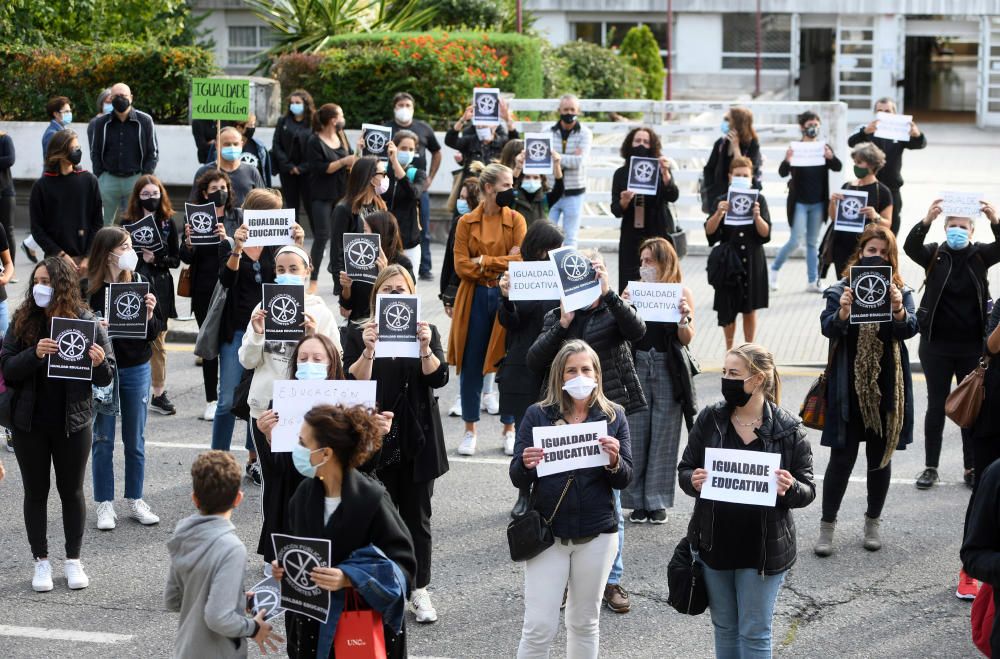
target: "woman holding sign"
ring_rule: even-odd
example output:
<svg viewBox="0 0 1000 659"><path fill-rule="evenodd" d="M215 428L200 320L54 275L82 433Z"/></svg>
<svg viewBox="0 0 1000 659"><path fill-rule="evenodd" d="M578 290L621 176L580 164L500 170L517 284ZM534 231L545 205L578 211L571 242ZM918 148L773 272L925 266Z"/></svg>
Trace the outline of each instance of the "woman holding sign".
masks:
<svg viewBox="0 0 1000 659"><path fill-rule="evenodd" d="M375 458L367 466L386 487L413 540L417 563L413 591L409 606L421 624L437 621L437 614L427 591L431 576L432 539L430 522L434 481L449 470L443 431L435 391L447 385L449 373L437 327L422 321L417 322L416 335L420 358L380 358L377 353L378 321L373 318L365 323L349 323L345 337L344 362L353 378L377 381L376 399L380 410L393 413L392 426ZM416 293L412 276L399 265L389 265L379 275L371 292L370 307L374 312L378 297Z"/></svg>
<svg viewBox="0 0 1000 659"><path fill-rule="evenodd" d="M890 227L892 222L893 200L890 190L875 177L885 164L885 154L874 144L866 142L854 147L851 152L856 180L843 184L842 190L863 193L864 196L833 193L829 203L829 217L835 223L823 245L821 256L827 264L831 262L835 265L835 276L846 277L845 268L848 260L857 248L860 234L868 224L875 223L880 226Z"/></svg>
<svg viewBox="0 0 1000 659"><path fill-rule="evenodd" d="M785 573L796 561L796 535L791 510L809 505L815 498L812 453L799 418L780 407L780 380L771 353L759 345L744 344L726 354L721 381L723 400L703 408L688 436L688 443L678 468L678 480L684 492L696 499L686 538L702 566L710 604L717 657L770 657L773 610Z"/></svg>
<svg viewBox="0 0 1000 659"><path fill-rule="evenodd" d="M147 279L135 274L138 259L128 232L119 227L104 227L96 234L88 260L88 276L85 284L90 308L103 318L100 324L111 334L116 364L118 410L98 408L94 421L94 437L92 451L92 471L95 500L97 504L97 528L101 530L115 529L117 516L114 509L115 483L113 457L114 451L116 416L121 416L125 463L125 498L129 508L129 516L144 526L158 523L159 519L143 499L145 427L147 419L151 373L152 344L166 327L166 320ZM108 324L117 319L129 320L133 315L145 319L145 336L134 334L130 337L116 334L117 325ZM138 291L118 293L112 293L111 283L145 283L141 306Z"/></svg>
<svg viewBox="0 0 1000 659"><path fill-rule="evenodd" d="M761 189L761 157L758 136L753 126L753 112L746 108L732 107L725 115L720 126L721 137L714 143L711 155L703 170L703 199L709 203L716 198L725 194L729 186L728 176L732 170L732 161L738 158L747 158L750 162L752 187Z"/></svg>
<svg viewBox="0 0 1000 659"><path fill-rule="evenodd" d="M918 333L912 289L906 286L899 272L896 240L887 222L869 224L860 235L857 248L845 267L844 278L825 291L826 307L821 316L821 333L831 341L826 388L826 415L821 444L832 449L825 475L819 538L813 549L818 556L828 556L833 553L833 538L839 509L862 442L866 444L867 509L864 519L864 547L870 551L880 550L879 520L889 490L892 454L912 442L914 407L910 364L905 341ZM851 317L864 304L883 301L889 297L887 321L858 323ZM862 273L852 289L852 266L873 268L891 266L891 281Z"/></svg>
<svg viewBox="0 0 1000 659"><path fill-rule="evenodd" d="M618 290L624 290L628 283L639 279L639 264L635 257L639 252L640 243L650 238L659 237L667 238L675 229L674 219L668 205L679 198L679 190L672 176L667 157L661 154L660 138L652 128L641 127L630 130L621 146L620 153L626 164L616 170L613 176L611 196L611 212L622 219L619 246L619 277ZM631 169L630 162L632 157L659 159L657 173L660 180L651 182L656 190L655 194L640 194L628 189Z"/></svg>
<svg viewBox="0 0 1000 659"><path fill-rule="evenodd" d="M627 487L633 472L628 425L624 408L604 396L601 362L596 352L583 341L573 340L564 344L555 356L547 378L544 400L529 407L518 430L514 454L509 467L511 482L517 487L534 488L533 507L549 521L556 542L525 562L525 609L518 658L547 657L559 627L560 604L568 586L566 613L567 656L581 659L598 657L600 612L606 577L618 551L618 517L612 492Z"/></svg>
<svg viewBox="0 0 1000 659"><path fill-rule="evenodd" d="M379 210L368 215L362 221L363 233L379 236L380 252L375 264L380 270L386 266L396 264L404 268L413 279L414 273L412 263L404 251L397 220L391 212ZM340 301L341 308L349 311L349 321L358 322L369 318L372 313L369 304L373 284L361 280L355 281L345 271L341 271L338 278L341 286Z"/></svg>
<svg viewBox="0 0 1000 659"><path fill-rule="evenodd" d="M383 211L388 208L381 195L389 186L387 175L386 163L373 156L363 156L355 162L348 177L346 191L343 197L333 210L330 272L338 275L334 279L334 294L342 298L342 284L339 276L341 272L346 273L343 244L344 233L364 233L364 218L377 211ZM350 316L350 310L342 305L341 316Z"/></svg>
<svg viewBox="0 0 1000 659"><path fill-rule="evenodd" d="M65 544L65 570L69 589L86 588L89 582L80 560L86 513L86 503L83 490L87 461L90 454L94 411L92 385L105 387L112 383L115 361L111 343L103 327L96 325L93 342L86 351L85 362L92 367L90 378L83 380L48 377L49 357L60 353L60 344L50 336L53 319L96 320L81 298L76 268L59 257L48 257L33 269L26 298L16 311L0 352L0 366L7 388L15 393L11 410L15 452L24 487L24 521L35 565L32 587L37 593L53 590L52 569L48 559L47 514L50 474L53 468L61 501Z"/></svg>
<svg viewBox="0 0 1000 659"><path fill-rule="evenodd" d="M475 455L477 441L476 426L480 417L480 405L484 374L494 372L503 354L505 329L495 321L500 299L498 283L510 260L520 260L520 246L526 233L526 222L521 214L510 209L514 199L512 170L494 162L480 172L479 186L482 200L477 208L460 218L456 228L454 248L454 263L460 282L454 308L448 350L449 363L454 364L459 375L465 432L457 452L462 455ZM505 443L511 440L514 430L514 416L501 415Z"/></svg>
<svg viewBox="0 0 1000 659"><path fill-rule="evenodd" d="M771 223L766 199L760 193L755 193L757 200L750 209L748 221L735 222L730 213L729 194L722 195L715 200L715 208L704 224L709 245L718 245L709 257L709 280L715 289L713 308L718 312L718 325L723 327L727 351L733 347L737 315L742 314L744 341L753 342L757 324L756 309L767 308L769 301L766 258L763 245L770 241ZM749 158L737 157L732 159L729 172L730 191L747 190L752 189L753 163ZM742 273L734 284L728 279L722 283L712 280L712 258L726 253L732 261L731 269L739 267Z"/></svg>

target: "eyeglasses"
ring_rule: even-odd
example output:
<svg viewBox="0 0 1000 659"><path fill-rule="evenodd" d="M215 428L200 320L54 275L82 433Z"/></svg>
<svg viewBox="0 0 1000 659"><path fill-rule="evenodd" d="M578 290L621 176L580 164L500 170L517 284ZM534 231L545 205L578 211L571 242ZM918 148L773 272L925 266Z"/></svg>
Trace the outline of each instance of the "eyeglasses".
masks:
<svg viewBox="0 0 1000 659"><path fill-rule="evenodd" d="M255 283L259 284L262 283L261 269L261 265L258 261L254 261L252 266L254 273L254 277Z"/></svg>
<svg viewBox="0 0 1000 659"><path fill-rule="evenodd" d="M139 199L159 199L161 196L159 192L153 193L149 193L143 192L139 194Z"/></svg>

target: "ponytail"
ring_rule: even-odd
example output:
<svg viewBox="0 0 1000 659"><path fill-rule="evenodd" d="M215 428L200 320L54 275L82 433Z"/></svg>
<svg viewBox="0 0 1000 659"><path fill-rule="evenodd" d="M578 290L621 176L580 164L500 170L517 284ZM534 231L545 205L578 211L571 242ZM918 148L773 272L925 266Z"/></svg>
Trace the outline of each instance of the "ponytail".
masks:
<svg viewBox="0 0 1000 659"><path fill-rule="evenodd" d="M780 405L781 384L779 375L774 363L773 355L765 348L757 344L746 343L730 350L728 354L732 354L741 358L747 364L752 376L763 373L766 378L763 384L765 399L776 405Z"/></svg>

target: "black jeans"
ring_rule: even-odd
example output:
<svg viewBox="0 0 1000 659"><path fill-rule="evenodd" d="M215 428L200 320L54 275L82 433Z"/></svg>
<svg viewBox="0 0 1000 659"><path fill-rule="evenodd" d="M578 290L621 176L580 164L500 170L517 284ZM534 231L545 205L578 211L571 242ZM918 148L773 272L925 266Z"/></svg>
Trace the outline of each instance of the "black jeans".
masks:
<svg viewBox="0 0 1000 659"><path fill-rule="evenodd" d="M4 196L0 198L0 223L6 233L7 241L9 245L10 256L13 264L16 260L16 256L18 244L15 241L13 230L13 220L16 200L14 196Z"/></svg>
<svg viewBox="0 0 1000 659"><path fill-rule="evenodd" d="M323 255L330 240L333 208L336 204L337 200L326 200L314 199L311 204L310 211L310 220L313 236L313 241L310 253L312 265L311 281L317 281L323 260ZM335 280L339 277L339 273L334 273Z"/></svg>
<svg viewBox="0 0 1000 659"><path fill-rule="evenodd" d="M218 393L219 359L203 360L202 371L206 402L209 403L217 401ZM199 327L204 323L212 297L212 290L206 293L195 290L192 297L192 309Z"/></svg>
<svg viewBox="0 0 1000 659"><path fill-rule="evenodd" d="M891 230L894 236L898 236L900 228L900 215L902 207L902 201L900 189L897 187L887 186L891 192L893 204L893 209L891 223Z"/></svg>
<svg viewBox="0 0 1000 659"><path fill-rule="evenodd" d="M921 336L918 352L920 362L926 378L928 402L924 422L925 454L925 466L938 469L945 421L945 401L951 389L952 378L959 382L975 369L982 354L982 350L980 344L963 345L927 341ZM974 463L970 429L961 429L964 469L971 469Z"/></svg>
<svg viewBox="0 0 1000 659"><path fill-rule="evenodd" d="M433 494L434 480L421 483L413 482L413 463L403 462L378 470L375 475L383 483L413 539L417 568L414 584L415 588L424 588L431 582L432 542L430 518L432 514L431 501Z"/></svg>
<svg viewBox="0 0 1000 659"><path fill-rule="evenodd" d="M300 208L308 214L311 210L310 206L311 200L308 177L307 175L289 175L281 174L281 181L285 208L291 208L296 210L296 222L302 225L302 218L299 212Z"/></svg>
<svg viewBox="0 0 1000 659"><path fill-rule="evenodd" d="M867 516L874 519L880 517L888 492L891 476L891 462L881 469L877 469L884 454L886 440L865 429L860 419L855 423L849 423L845 447L832 449L830 459L824 477L822 504L822 521L835 522L857 458L861 440L866 443L868 505Z"/></svg>
<svg viewBox="0 0 1000 659"><path fill-rule="evenodd" d="M68 435L58 431L45 430L25 431L15 428L13 432L16 458L22 478L24 491L23 514L30 547L35 558L49 557L47 538L47 511L50 486L50 469L54 467L57 489L61 499L66 559L76 559L80 557L86 517L86 504L83 487L92 441L92 426L88 425L83 429Z"/></svg>

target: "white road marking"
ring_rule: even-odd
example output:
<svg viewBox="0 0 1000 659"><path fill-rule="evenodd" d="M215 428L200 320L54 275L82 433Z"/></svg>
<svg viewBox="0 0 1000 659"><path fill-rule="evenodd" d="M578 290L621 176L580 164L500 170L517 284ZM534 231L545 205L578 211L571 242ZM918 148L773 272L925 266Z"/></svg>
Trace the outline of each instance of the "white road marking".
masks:
<svg viewBox="0 0 1000 659"><path fill-rule="evenodd" d="M0 625L0 636L7 636L31 638L50 640L62 640L66 641L111 644L130 642L135 636L100 632L93 632L35 627L24 627L5 625Z"/></svg>

